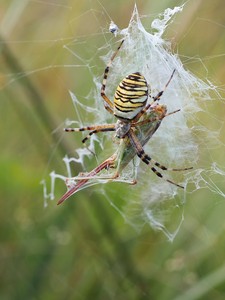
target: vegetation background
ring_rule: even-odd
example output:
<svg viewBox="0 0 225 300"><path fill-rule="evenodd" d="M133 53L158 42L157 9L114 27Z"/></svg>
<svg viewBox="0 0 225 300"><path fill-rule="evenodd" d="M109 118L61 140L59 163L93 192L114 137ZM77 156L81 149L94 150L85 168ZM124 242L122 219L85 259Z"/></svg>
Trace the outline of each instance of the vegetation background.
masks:
<svg viewBox="0 0 225 300"><path fill-rule="evenodd" d="M0 168L0 299L141 299L224 299L225 289L225 225L224 220L225 200L215 194L202 190L187 198L184 223L173 243L168 242L164 235L147 227L140 233L134 231L98 192L97 188L86 189L60 207L56 206L56 201L51 201L46 209L43 204L42 186L38 182L52 170L62 170L62 157L80 145L80 140L53 132L67 117L74 118L68 90L72 90L81 95L87 94L93 84L81 69L65 67L74 64L74 56L63 48L65 44L82 35L88 37L104 28L108 28L110 20L103 17L98 19L88 19L92 12L102 12L102 16L106 16L104 7L110 16L120 28L127 27L135 4L132 0L118 1L101 0L101 4L97 1L60 0L56 1L14 0L1 0L0 9L0 118L1 122L0 141L1 145ZM184 57L198 57L204 59L208 77L222 86L225 82L224 58L225 54L225 9L223 0L190 0L186 5L181 15L176 18L176 23L168 35L172 39L177 50ZM181 5L182 1L158 0L144 1L136 0L141 15L150 15L155 16L166 8ZM191 71L204 79L205 74L200 59L198 63L188 66ZM91 40L95 47L104 45L103 35L96 35ZM213 107L221 119L224 115L224 108ZM63 184L57 188L57 198L65 192ZM98 67L98 75L102 75L103 64ZM84 55L95 48L83 49ZM119 186L118 193L122 192L123 186ZM224 180L219 187L224 190ZM223 158L221 162L225 166Z"/></svg>

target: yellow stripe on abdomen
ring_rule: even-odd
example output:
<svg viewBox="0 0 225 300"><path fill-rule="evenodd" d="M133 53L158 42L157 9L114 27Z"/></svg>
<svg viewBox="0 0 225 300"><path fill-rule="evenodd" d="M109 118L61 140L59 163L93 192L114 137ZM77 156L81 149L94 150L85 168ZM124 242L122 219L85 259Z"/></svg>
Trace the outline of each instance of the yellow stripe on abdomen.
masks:
<svg viewBox="0 0 225 300"><path fill-rule="evenodd" d="M122 80L118 86L114 98L114 115L119 118L123 119L130 120L134 119L137 114L141 111L146 104L148 96L148 87L145 77L137 72L129 75Z"/></svg>

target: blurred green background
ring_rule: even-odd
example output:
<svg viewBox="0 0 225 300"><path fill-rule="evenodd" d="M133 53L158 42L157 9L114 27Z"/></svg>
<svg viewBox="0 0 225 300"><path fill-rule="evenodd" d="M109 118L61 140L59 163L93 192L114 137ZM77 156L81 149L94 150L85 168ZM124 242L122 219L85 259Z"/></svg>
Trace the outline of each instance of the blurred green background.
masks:
<svg viewBox="0 0 225 300"><path fill-rule="evenodd" d="M206 190L199 190L187 198L184 223L174 241L170 243L162 233L153 231L148 225L138 234L104 199L104 195L98 193L98 188L90 188L83 191L60 207L56 206L56 201L50 201L48 207L44 209L42 189L40 182L52 170L63 173L62 157L67 153L71 154L75 148L81 146L80 135L75 139L74 135L66 136L61 132L64 119L69 118L74 119L74 113L68 90L72 90L79 95L85 96L94 84L82 68L72 67L80 61L66 50L63 46L82 36L84 42L80 50L84 59L93 58L96 50L104 45L104 36L100 33L107 30L110 21L106 12L120 28L127 27L134 5L134 1L95 1L61 0L55 1L1 0L0 7L0 116L1 120L0 193L1 206L0 215L0 299L194 299L225 299L225 224L224 220L225 200L221 197ZM168 37L172 39L175 48L187 63L187 57L196 57L187 67L196 75L209 78L221 87L225 82L224 56L225 52L225 5L224 0L189 1L168 32ZM140 14L150 16L149 23L145 20L149 28L151 18L167 8L182 4L182 1L136 1ZM225 107L213 105L213 109L218 118L223 119ZM104 65L96 58L96 75L101 76ZM56 198L65 193L64 183L57 185ZM224 152L217 155L224 167ZM225 190L224 183L220 178L220 188ZM109 194L112 184L105 189ZM220 137L224 142L224 130Z"/></svg>

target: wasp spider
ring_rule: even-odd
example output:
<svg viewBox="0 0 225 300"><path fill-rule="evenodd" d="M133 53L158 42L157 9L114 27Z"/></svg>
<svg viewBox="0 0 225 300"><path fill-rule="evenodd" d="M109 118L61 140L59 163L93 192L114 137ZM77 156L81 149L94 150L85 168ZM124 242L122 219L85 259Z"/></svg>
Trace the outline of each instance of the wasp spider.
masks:
<svg viewBox="0 0 225 300"><path fill-rule="evenodd" d="M106 86L109 70L124 41L123 39L116 51L112 56L108 64L105 69L101 90L101 96L104 100L104 105L106 110L117 118L117 122L114 124L97 125L80 128L65 128L65 131L70 132L91 131L82 141L84 143L94 134L100 132L115 131L117 137L121 139L128 137L131 144L134 148L138 157L146 164L150 166L151 170L160 178L164 178L162 174L155 169L178 171L191 169L192 168L174 169L170 169L153 160L150 156L145 153L142 145L135 134L135 127L153 121L149 120L139 121L142 115L152 108L153 103L160 99L173 77L175 70L172 73L163 90L159 92L156 96L150 98L153 99L152 103L147 104L147 100L150 95L148 84L144 76L138 72L133 73L125 77L119 84L115 93L113 102L109 99L105 93ZM182 188L182 186L168 179L164 179L168 182ZM161 117L164 118L166 114Z"/></svg>

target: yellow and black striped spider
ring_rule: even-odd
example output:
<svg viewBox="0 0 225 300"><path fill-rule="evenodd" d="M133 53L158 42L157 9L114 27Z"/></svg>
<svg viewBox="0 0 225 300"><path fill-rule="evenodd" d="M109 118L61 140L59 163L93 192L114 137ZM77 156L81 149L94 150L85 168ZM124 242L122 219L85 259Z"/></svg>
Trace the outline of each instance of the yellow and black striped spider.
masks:
<svg viewBox="0 0 225 300"><path fill-rule="evenodd" d="M104 100L104 105L106 110L117 118L117 122L114 124L108 124L89 126L81 128L65 128L65 131L70 132L91 131L82 141L84 143L94 134L100 132L115 131L117 137L121 139L128 137L131 144L134 148L138 157L146 164L150 166L151 170L159 177L163 179L163 175L155 169L178 171L191 169L192 168L174 169L170 169L153 160L150 156L146 154L141 143L138 139L135 133L135 127L152 121L148 120L140 121L140 119L147 111L152 109L153 105L163 94L173 77L175 70L172 73L163 90L159 92L156 96L150 98L153 99L152 103L147 104L147 100L150 95L148 83L143 75L138 72L133 73L125 77L119 84L115 93L113 102L106 96L105 92L108 74L111 64L118 53L124 41L123 39L116 51L111 58L105 69L101 90L101 96ZM168 182L182 188L182 186L170 180L164 179ZM163 118L167 115L163 115Z"/></svg>

